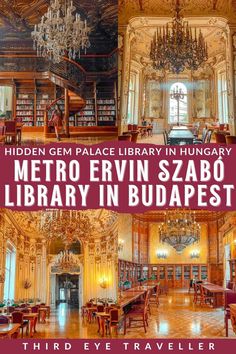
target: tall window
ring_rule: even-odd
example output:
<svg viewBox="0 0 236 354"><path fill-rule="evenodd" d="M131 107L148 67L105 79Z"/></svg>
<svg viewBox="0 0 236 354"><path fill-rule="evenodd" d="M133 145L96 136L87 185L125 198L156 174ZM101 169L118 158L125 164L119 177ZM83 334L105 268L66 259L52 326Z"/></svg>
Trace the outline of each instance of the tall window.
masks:
<svg viewBox="0 0 236 354"><path fill-rule="evenodd" d="M5 106L4 104L5 98L5 94L4 87L0 87L0 113L1 115L4 111Z"/></svg>
<svg viewBox="0 0 236 354"><path fill-rule="evenodd" d="M178 103L176 99L172 98L171 99L171 94L173 91L180 90L182 91L184 97L179 102L179 121L180 123L184 123L188 122L188 105L187 88L184 83L178 82L175 83L170 86L169 99L169 123L173 124L178 122Z"/></svg>
<svg viewBox="0 0 236 354"><path fill-rule="evenodd" d="M228 103L227 84L226 73L224 72L218 74L218 109L219 121L222 123L228 123Z"/></svg>
<svg viewBox="0 0 236 354"><path fill-rule="evenodd" d="M6 257L5 270L5 275L4 294L4 300L12 300L14 299L15 291L15 277L16 257L16 251L14 247L11 243L7 243Z"/></svg>
<svg viewBox="0 0 236 354"><path fill-rule="evenodd" d="M127 117L128 123L132 124L137 122L138 120L137 114L138 110L138 79L137 74L133 73L131 73L130 78L129 89L128 108Z"/></svg>

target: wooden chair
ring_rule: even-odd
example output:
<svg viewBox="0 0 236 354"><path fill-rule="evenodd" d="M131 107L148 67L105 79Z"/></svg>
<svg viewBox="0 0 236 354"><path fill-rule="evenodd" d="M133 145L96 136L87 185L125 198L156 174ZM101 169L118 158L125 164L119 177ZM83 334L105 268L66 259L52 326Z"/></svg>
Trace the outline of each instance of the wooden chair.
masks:
<svg viewBox="0 0 236 354"><path fill-rule="evenodd" d="M226 291L224 295L224 315L225 325L226 333L226 337L228 337L228 321L230 318L230 310L229 305L233 303L236 303L236 292L229 290L231 291Z"/></svg>
<svg viewBox="0 0 236 354"><path fill-rule="evenodd" d="M138 130L135 131L134 129L131 133L131 142L132 142L136 143L138 138L139 132Z"/></svg>
<svg viewBox="0 0 236 354"><path fill-rule="evenodd" d="M229 144L236 144L236 136L228 135L226 135L226 143Z"/></svg>
<svg viewBox="0 0 236 354"><path fill-rule="evenodd" d="M0 128L0 143L4 143L3 144L5 143L6 135L5 137L6 129L5 125L1 125Z"/></svg>
<svg viewBox="0 0 236 354"><path fill-rule="evenodd" d="M119 313L118 309L116 309L112 308L109 312L110 316L108 320L107 320L105 325L106 329L106 334L108 329L108 332L111 336L112 330L113 326L114 327L116 331L116 334L118 334L119 319Z"/></svg>
<svg viewBox="0 0 236 354"><path fill-rule="evenodd" d="M224 131L225 129L225 124L219 124L219 129L220 131Z"/></svg>
<svg viewBox="0 0 236 354"><path fill-rule="evenodd" d="M199 300L200 303L202 298L201 294L201 290L200 288L201 286L199 284L193 283L194 295L193 299L193 303L197 304Z"/></svg>
<svg viewBox="0 0 236 354"><path fill-rule="evenodd" d="M145 301L143 306L140 306L132 308L131 309L129 312L124 315L124 336L126 333L127 324L127 320L129 321L128 324L129 327L131 327L131 323L134 322L141 322L145 332L146 334L146 327L148 327L148 316L149 296L149 292L148 290L145 297Z"/></svg>
<svg viewBox="0 0 236 354"><path fill-rule="evenodd" d="M149 304L151 305L153 304L157 306L158 308L159 304L159 287L156 287L156 288L151 294L149 298Z"/></svg>
<svg viewBox="0 0 236 354"><path fill-rule="evenodd" d="M9 314L10 314L15 311L15 307L13 306L8 306L7 311Z"/></svg>
<svg viewBox="0 0 236 354"><path fill-rule="evenodd" d="M14 120L10 120L12 121L5 121L5 128L6 126L5 137L6 143L15 143L16 141L17 132L16 129L16 121Z"/></svg>
<svg viewBox="0 0 236 354"><path fill-rule="evenodd" d="M23 329L26 328L26 333L28 333L29 329L29 321L25 320L23 320L23 317L24 313L19 311L16 311L12 313L12 323L18 323L20 324L21 332L21 336L23 339Z"/></svg>
<svg viewBox="0 0 236 354"><path fill-rule="evenodd" d="M21 312L26 313L30 313L30 309L28 308L23 308L22 307Z"/></svg>
<svg viewBox="0 0 236 354"><path fill-rule="evenodd" d="M226 144L226 137L223 133L217 132L215 132L214 135L215 135L215 139L217 144Z"/></svg>
<svg viewBox="0 0 236 354"><path fill-rule="evenodd" d="M119 135L118 137L118 141L131 141L131 134L127 134L123 135Z"/></svg>
<svg viewBox="0 0 236 354"><path fill-rule="evenodd" d="M204 303L204 305L208 305L207 304L211 306L213 302L213 296L210 294L209 293L202 285L199 285L200 287L201 298L200 303L201 307Z"/></svg>
<svg viewBox="0 0 236 354"><path fill-rule="evenodd" d="M97 312L104 312L105 306L103 305L97 305Z"/></svg>
<svg viewBox="0 0 236 354"><path fill-rule="evenodd" d="M133 125L132 124L128 124L128 129L130 132L133 128Z"/></svg>

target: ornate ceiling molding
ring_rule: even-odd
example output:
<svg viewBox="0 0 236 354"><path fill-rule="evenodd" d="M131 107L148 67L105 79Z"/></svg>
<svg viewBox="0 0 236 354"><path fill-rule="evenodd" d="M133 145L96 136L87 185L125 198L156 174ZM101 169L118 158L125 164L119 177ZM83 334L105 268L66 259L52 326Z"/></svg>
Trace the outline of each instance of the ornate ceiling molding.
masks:
<svg viewBox="0 0 236 354"><path fill-rule="evenodd" d="M7 210L3 210L2 212L8 219L17 231L21 234L26 238L41 239L45 237L40 233L40 229L41 217L44 212L22 212ZM111 233L113 234L117 232L117 221L118 217L117 213L103 209L97 210L87 210L84 212L88 217L90 221L93 226L93 233L89 237L96 239L100 239L101 237L105 237Z"/></svg>
<svg viewBox="0 0 236 354"><path fill-rule="evenodd" d="M161 17L168 16L172 16L174 11L174 1L170 0L119 0L119 10L120 24L122 25L129 22L131 17L152 16L157 16ZM227 18L227 19L236 22L236 15L235 11L236 7L236 0L181 0L181 12L184 17L195 16L197 17L202 16L219 16Z"/></svg>
<svg viewBox="0 0 236 354"><path fill-rule="evenodd" d="M164 216L165 211L161 211L153 211L142 214L133 214L133 219L145 222L155 222L153 223L163 222L165 217ZM196 221L199 222L209 222L218 220L225 216L227 212L216 212L200 210L196 210L195 213ZM231 212L227 213L227 214L231 214L229 213Z"/></svg>

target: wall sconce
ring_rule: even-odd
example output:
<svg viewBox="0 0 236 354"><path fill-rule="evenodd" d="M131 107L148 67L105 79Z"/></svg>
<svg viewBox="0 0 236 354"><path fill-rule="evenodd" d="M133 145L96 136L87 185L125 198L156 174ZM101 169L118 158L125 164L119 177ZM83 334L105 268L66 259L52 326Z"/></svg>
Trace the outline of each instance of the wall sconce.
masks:
<svg viewBox="0 0 236 354"><path fill-rule="evenodd" d="M122 239L118 239L118 252L122 252L123 250L124 244L124 240Z"/></svg>
<svg viewBox="0 0 236 354"><path fill-rule="evenodd" d="M106 289L108 284L107 279L106 278L102 278L99 282L101 288Z"/></svg>
<svg viewBox="0 0 236 354"><path fill-rule="evenodd" d="M198 250L193 250L190 254L190 258L192 259L196 258L196 259L200 257L200 251Z"/></svg>
<svg viewBox="0 0 236 354"><path fill-rule="evenodd" d="M168 255L167 251L165 250L160 250L155 254L157 254L157 258L162 259L166 259Z"/></svg>

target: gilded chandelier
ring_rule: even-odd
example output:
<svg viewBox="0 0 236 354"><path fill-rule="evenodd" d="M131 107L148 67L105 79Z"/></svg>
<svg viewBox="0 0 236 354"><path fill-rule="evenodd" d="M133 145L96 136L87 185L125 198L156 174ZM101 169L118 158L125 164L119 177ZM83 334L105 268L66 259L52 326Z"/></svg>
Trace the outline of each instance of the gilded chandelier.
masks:
<svg viewBox="0 0 236 354"><path fill-rule="evenodd" d="M165 219L163 223L159 227L159 233L160 241L168 244L174 248L178 252L176 253L181 253L186 247L194 243L199 242L200 238L200 232L201 228L199 223L196 222L195 213L196 212L192 212L184 210L170 210L165 213Z"/></svg>
<svg viewBox="0 0 236 354"><path fill-rule="evenodd" d="M63 273L79 273L80 269L78 260L75 254L71 251L69 251L66 247L65 250L60 252L57 256L53 267L52 272Z"/></svg>
<svg viewBox="0 0 236 354"><path fill-rule="evenodd" d="M34 49L37 49L37 55L40 56L47 57L55 63L59 63L62 59L63 56L67 56L71 59L75 59L78 52L80 56L80 50L84 50L86 53L86 49L90 46L89 38L88 37L90 30L87 25L87 21L81 19L79 14L74 14L76 9L73 5L73 1L65 0L51 0L51 2L47 12L42 16L41 21L37 26L36 24L32 33L32 37L34 42Z"/></svg>
<svg viewBox="0 0 236 354"><path fill-rule="evenodd" d="M185 22L180 14L180 1L176 0L175 16L172 21L162 28L157 28L156 32L151 43L150 59L151 59L153 68L156 70L167 70L177 75L187 69L194 71L198 69L208 58L208 54L207 45L204 40L201 30L200 30L198 36L195 28L194 32L186 20Z"/></svg>
<svg viewBox="0 0 236 354"><path fill-rule="evenodd" d="M89 237L92 233L94 231L94 227L91 223L90 219L85 211L67 210L56 210L47 210L46 212L42 213L40 227L40 233L44 234L45 238L49 241L57 239L61 239L65 245L69 245L76 241L85 239Z"/></svg>

